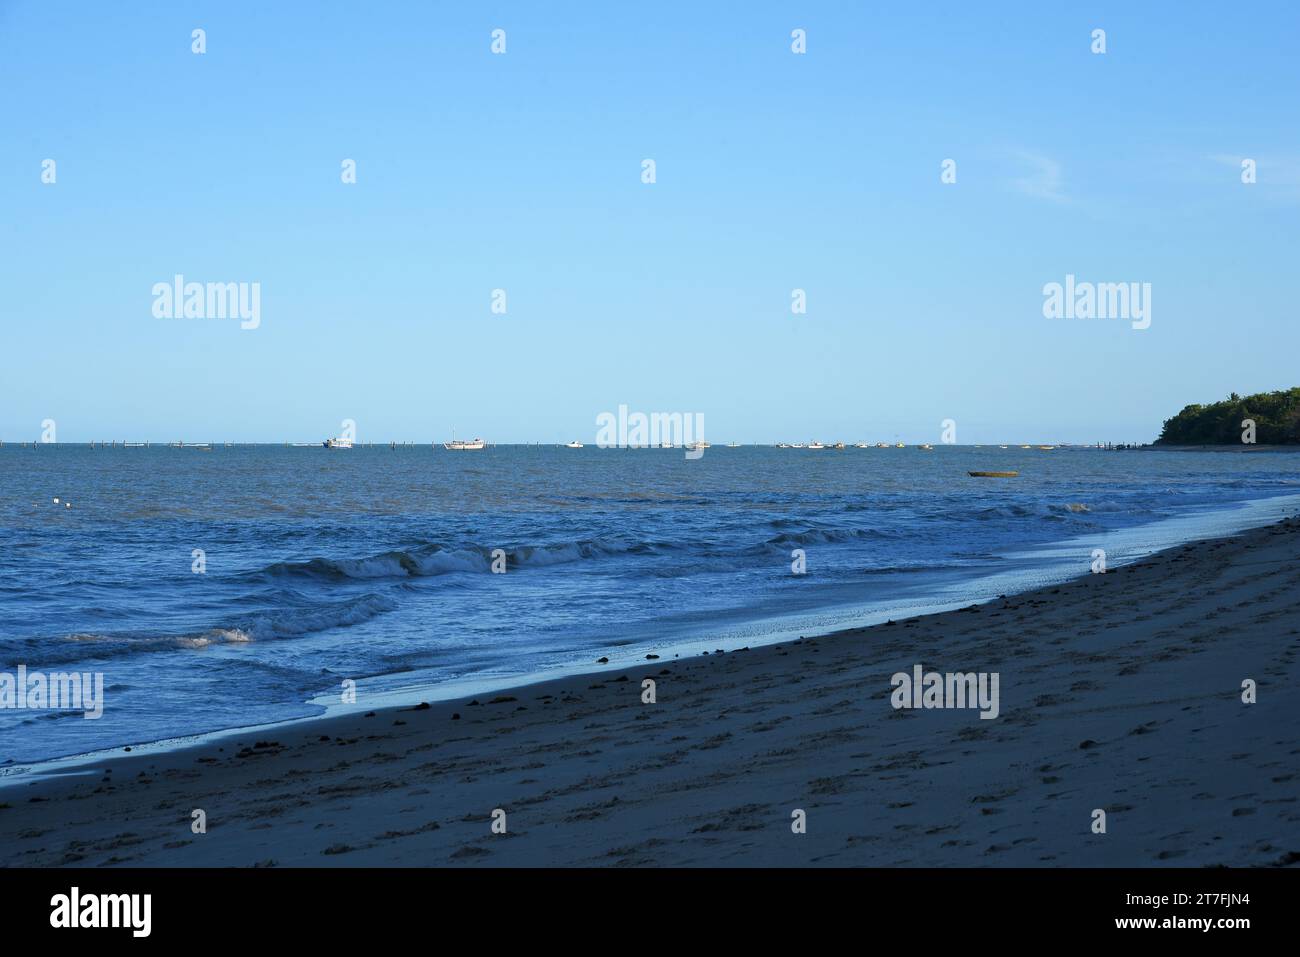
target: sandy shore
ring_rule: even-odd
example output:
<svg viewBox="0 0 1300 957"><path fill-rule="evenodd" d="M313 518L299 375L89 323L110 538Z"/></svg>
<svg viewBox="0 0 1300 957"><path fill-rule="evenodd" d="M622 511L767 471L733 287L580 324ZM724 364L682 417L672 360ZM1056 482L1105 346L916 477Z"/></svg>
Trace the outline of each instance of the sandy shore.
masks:
<svg viewBox="0 0 1300 957"><path fill-rule="evenodd" d="M1180 547L1135 565L969 609L769 647L628 666L592 664L598 674L527 686L497 696L325 720L162 754L127 754L94 764L93 772L0 789L0 829L6 865L1052 865L1300 865L1300 518L1235 537ZM999 717L988 721L971 709L894 710L890 677L919 663L927 670L999 673ZM1258 704L1243 704L1240 684L1248 677L1258 683ZM206 811L207 834L191 833L192 810ZM1106 811L1106 834L1092 834L1093 809ZM657 702L643 703L641 681L653 677ZM494 808L505 811L506 833L492 833ZM792 833L794 810L806 812L806 834Z"/></svg>

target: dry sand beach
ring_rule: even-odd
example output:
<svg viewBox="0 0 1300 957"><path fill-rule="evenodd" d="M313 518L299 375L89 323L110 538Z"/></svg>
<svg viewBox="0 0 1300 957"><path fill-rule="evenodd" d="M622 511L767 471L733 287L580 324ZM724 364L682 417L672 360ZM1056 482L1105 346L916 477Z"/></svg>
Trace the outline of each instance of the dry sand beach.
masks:
<svg viewBox="0 0 1300 957"><path fill-rule="evenodd" d="M1232 537L1179 547L1134 565L968 609L768 647L639 664L592 665L596 672L480 698L336 718L234 736L169 753L126 754L95 763L90 774L64 775L0 789L0 831L7 865L861 865L1256 866L1300 863L1300 518ZM983 721L976 710L894 710L890 676L920 663L928 670L1000 673L1000 715ZM1258 682L1258 704L1243 704L1240 685L1248 678ZM207 812L208 833L191 833L191 811ZM643 705L641 681L655 679L657 703ZM791 832L793 810L807 812L806 834ZM492 833L492 811L506 811L506 834ZM1107 832L1094 835L1092 811L1106 810Z"/></svg>

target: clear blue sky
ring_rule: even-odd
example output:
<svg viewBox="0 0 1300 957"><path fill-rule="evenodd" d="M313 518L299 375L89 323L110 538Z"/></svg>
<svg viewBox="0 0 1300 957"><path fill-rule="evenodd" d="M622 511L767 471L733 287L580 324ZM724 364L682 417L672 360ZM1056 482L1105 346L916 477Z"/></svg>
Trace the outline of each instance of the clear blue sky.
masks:
<svg viewBox="0 0 1300 957"><path fill-rule="evenodd" d="M319 440L354 418L361 442L482 435L496 442L594 440L596 414L608 410L703 412L710 441L938 439L940 419L956 419L959 441L1149 439L1185 403L1300 384L1296 267L1300 229L1300 6L1293 3L791 3L52 3L0 1L0 439L33 440L52 417L60 439ZM262 326L153 318L151 288L179 273L195 281L260 281ZM1044 319L1041 287L1065 278L1152 283L1153 325ZM1240 157L1258 160L1258 184L1240 183ZM808 291L808 315L790 315L794 287ZM358 185L340 183L342 159L358 161ZM508 315L489 312L492 289L507 290ZM793 28L807 29L808 54L790 53ZM944 158L958 161L957 185L939 183ZM489 52L492 29L507 30L507 54ZM1107 30L1107 54L1090 53L1090 32ZM640 183L642 159L657 161L658 183ZM207 30L207 54L190 52L193 28ZM57 185L40 183L45 158L57 160Z"/></svg>

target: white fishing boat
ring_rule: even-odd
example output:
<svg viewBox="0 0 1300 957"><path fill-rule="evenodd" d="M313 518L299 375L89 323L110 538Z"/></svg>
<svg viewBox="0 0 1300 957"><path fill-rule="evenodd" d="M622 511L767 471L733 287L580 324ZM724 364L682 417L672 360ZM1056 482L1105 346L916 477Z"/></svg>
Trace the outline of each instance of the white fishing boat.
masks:
<svg viewBox="0 0 1300 957"><path fill-rule="evenodd" d="M867 443L861 442L857 442L859 443L855 443L854 447L860 449L865 449L871 447Z"/></svg>
<svg viewBox="0 0 1300 957"><path fill-rule="evenodd" d="M808 444L807 448L810 450L823 450L827 447L819 442L815 441Z"/></svg>
<svg viewBox="0 0 1300 957"><path fill-rule="evenodd" d="M727 447L730 448L739 448L740 446L739 444L734 442L730 442Z"/></svg>
<svg viewBox="0 0 1300 957"><path fill-rule="evenodd" d="M880 442L876 444L876 448L882 448L882 449L891 447L886 443Z"/></svg>
<svg viewBox="0 0 1300 957"><path fill-rule="evenodd" d="M322 443L323 447L331 449L353 449L353 440L345 438L329 438Z"/></svg>
<svg viewBox="0 0 1300 957"><path fill-rule="evenodd" d="M584 447L583 443L576 440L574 440L566 444L565 448L576 449L580 449Z"/></svg>
<svg viewBox="0 0 1300 957"><path fill-rule="evenodd" d="M927 443L919 446L920 450L933 450L933 446Z"/></svg>
<svg viewBox="0 0 1300 957"><path fill-rule="evenodd" d="M453 438L450 442L444 443L444 449L451 451L470 451L483 450L486 446L485 440L478 438L471 440L457 440L455 437L455 431L453 427Z"/></svg>

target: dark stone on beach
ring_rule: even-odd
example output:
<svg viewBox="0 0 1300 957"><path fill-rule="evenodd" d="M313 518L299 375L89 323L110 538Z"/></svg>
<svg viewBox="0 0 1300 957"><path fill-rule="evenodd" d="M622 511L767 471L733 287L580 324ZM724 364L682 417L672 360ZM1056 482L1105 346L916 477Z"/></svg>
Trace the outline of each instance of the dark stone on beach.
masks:
<svg viewBox="0 0 1300 957"><path fill-rule="evenodd" d="M624 675L614 680L616 682L625 682L629 681L628 675Z"/></svg>
<svg viewBox="0 0 1300 957"><path fill-rule="evenodd" d="M377 714L373 711L371 711L366 713L363 717L367 718L372 717L373 717Z"/></svg>
<svg viewBox="0 0 1300 957"><path fill-rule="evenodd" d="M410 710L417 711L423 711L430 710L431 706L428 702L422 702L414 707Z"/></svg>
<svg viewBox="0 0 1300 957"><path fill-rule="evenodd" d="M131 752L132 748L128 746L124 748L125 753L126 752Z"/></svg>
<svg viewBox="0 0 1300 957"><path fill-rule="evenodd" d="M1078 747L1081 749L1089 749L1096 746L1097 742L1091 739L1086 739L1080 743Z"/></svg>
<svg viewBox="0 0 1300 957"><path fill-rule="evenodd" d="M460 720L460 716L459 713L453 713L451 717L451 720Z"/></svg>
<svg viewBox="0 0 1300 957"><path fill-rule="evenodd" d="M331 737L327 735L321 735L318 739L319 742L327 742L331 740Z"/></svg>
<svg viewBox="0 0 1300 957"><path fill-rule="evenodd" d="M647 660L655 660L659 658L659 656L654 654L648 654L645 656Z"/></svg>
<svg viewBox="0 0 1300 957"><path fill-rule="evenodd" d="M489 704L496 704L513 702L517 700L514 696L502 695L494 698L489 701Z"/></svg>
<svg viewBox="0 0 1300 957"><path fill-rule="evenodd" d="M603 657L597 659L597 663L605 664L609 662L608 657L601 656Z"/></svg>

